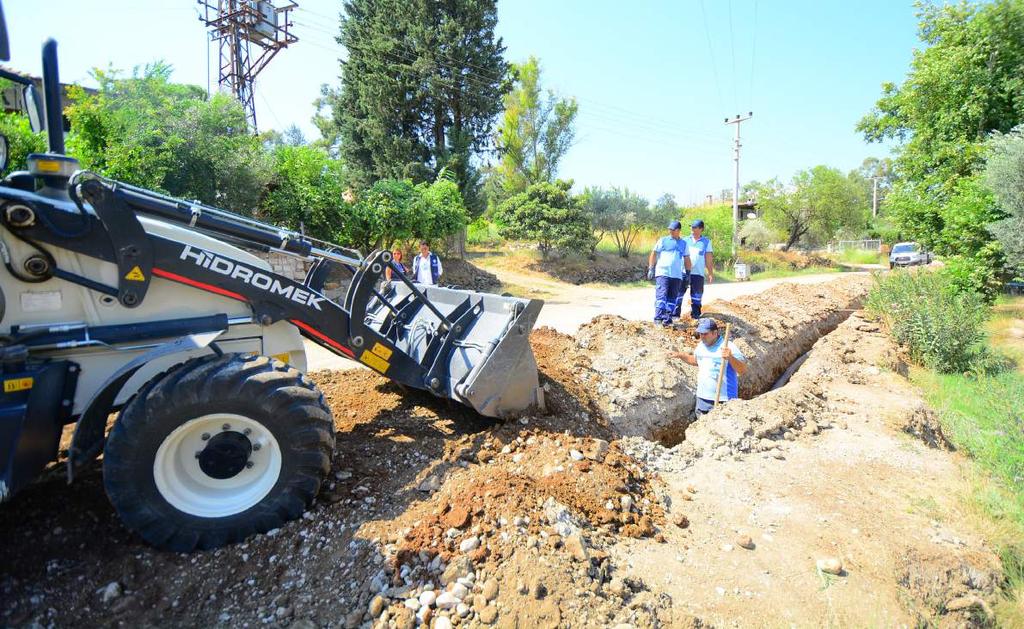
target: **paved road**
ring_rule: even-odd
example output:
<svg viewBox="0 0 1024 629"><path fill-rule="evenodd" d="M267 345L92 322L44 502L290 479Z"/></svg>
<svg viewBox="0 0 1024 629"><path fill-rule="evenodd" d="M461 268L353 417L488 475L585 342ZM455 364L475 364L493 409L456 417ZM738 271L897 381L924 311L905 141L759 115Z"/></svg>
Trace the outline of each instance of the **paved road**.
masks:
<svg viewBox="0 0 1024 629"><path fill-rule="evenodd" d="M618 315L631 320L647 320L653 317L653 287L632 288L598 287L588 285L576 286L545 279L527 283L534 278L522 277L500 278L521 285L540 286L553 297L546 299L536 326L548 326L567 334L574 334L580 326L600 314ZM745 295L756 294L781 283L814 284L831 281L847 274L830 273L786 278L709 285L705 287L705 305L718 300L728 300ZM324 369L346 369L362 365L338 356L306 340L308 370L312 371Z"/></svg>

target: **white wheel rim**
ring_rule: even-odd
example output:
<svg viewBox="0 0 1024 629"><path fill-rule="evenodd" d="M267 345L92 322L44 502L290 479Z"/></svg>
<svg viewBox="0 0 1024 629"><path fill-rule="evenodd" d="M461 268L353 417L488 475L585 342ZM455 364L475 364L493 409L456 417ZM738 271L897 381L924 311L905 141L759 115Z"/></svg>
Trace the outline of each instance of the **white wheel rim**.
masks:
<svg viewBox="0 0 1024 629"><path fill-rule="evenodd" d="M280 476L282 457L280 446L274 436L263 424L241 415L225 413L215 413L192 419L178 427L164 439L157 451L153 467L155 484L162 497L176 509L194 516L209 518L227 517L245 511L260 502L272 489ZM225 424L231 430L246 434L253 447L248 466L231 478L217 479L207 475L201 468L196 455L208 444L203 435L212 436L224 431Z"/></svg>

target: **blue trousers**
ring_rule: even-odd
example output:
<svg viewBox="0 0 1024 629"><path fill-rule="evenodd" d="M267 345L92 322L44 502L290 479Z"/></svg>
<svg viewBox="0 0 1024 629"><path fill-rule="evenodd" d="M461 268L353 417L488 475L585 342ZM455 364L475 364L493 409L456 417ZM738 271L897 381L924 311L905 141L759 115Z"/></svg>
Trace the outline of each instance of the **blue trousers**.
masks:
<svg viewBox="0 0 1024 629"><path fill-rule="evenodd" d="M683 280L679 278L672 278L665 276L657 276L655 279L655 307L654 322L672 323L673 312L677 311L682 300L682 284Z"/></svg>
<svg viewBox="0 0 1024 629"><path fill-rule="evenodd" d="M691 310L691 315L694 320L700 318L702 310L702 301L705 277L699 275L689 274L686 276L688 286L690 292ZM681 305L683 295L688 287L684 286L680 294L680 303ZM679 310L677 307L676 316L679 316Z"/></svg>

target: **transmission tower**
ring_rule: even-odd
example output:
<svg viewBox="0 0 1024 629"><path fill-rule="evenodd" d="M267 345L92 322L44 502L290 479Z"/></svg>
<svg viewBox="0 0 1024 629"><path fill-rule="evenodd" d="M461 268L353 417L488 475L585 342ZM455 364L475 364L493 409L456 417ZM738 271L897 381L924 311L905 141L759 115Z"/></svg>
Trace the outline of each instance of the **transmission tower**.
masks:
<svg viewBox="0 0 1024 629"><path fill-rule="evenodd" d="M294 1L277 8L272 0L196 0L204 13L200 18L209 30L211 46L213 42L219 43L219 68L218 83L221 90L230 92L243 106L249 126L253 132L257 132L254 97L254 82L257 76L279 51L297 42L298 38L291 33L290 11L298 6Z"/></svg>

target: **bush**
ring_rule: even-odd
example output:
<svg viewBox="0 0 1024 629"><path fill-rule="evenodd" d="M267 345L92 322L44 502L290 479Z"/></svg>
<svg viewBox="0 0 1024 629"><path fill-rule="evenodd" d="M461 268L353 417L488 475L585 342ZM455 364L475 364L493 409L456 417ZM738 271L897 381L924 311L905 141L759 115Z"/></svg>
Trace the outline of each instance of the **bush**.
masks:
<svg viewBox="0 0 1024 629"><path fill-rule="evenodd" d="M978 305L982 299L977 293L960 290L948 275L941 273L898 271L875 276L876 284L867 297L867 310L880 319L896 341L907 347L913 360L927 367L943 373L982 373L995 369L996 362L987 349L983 327L988 315L988 309Z"/></svg>
<svg viewBox="0 0 1024 629"><path fill-rule="evenodd" d="M0 114L0 133L8 138L8 162L6 172L0 172L0 175L5 175L11 172L25 169L27 154L45 152L47 147L44 133L32 133L28 117L19 113L7 112ZM0 81L0 90L4 85L5 81Z"/></svg>
<svg viewBox="0 0 1024 629"><path fill-rule="evenodd" d="M748 219L741 223L739 235L742 246L758 251L767 248L775 239L775 235L769 226L762 219Z"/></svg>
<svg viewBox="0 0 1024 629"><path fill-rule="evenodd" d="M469 245L485 247L493 247L501 244L501 238L496 225L492 222L481 216L470 223L467 227L467 242Z"/></svg>
<svg viewBox="0 0 1024 629"><path fill-rule="evenodd" d="M494 217L502 237L538 243L543 259L547 259L551 251L556 249L578 253L591 254L595 242L590 219L583 207L582 200L570 194L571 182L557 181L553 183L542 183L531 185L526 192L515 195L502 203Z"/></svg>
<svg viewBox="0 0 1024 629"><path fill-rule="evenodd" d="M946 265L942 271L950 280L955 290L978 294L984 303L992 304L1002 287L1002 280L1000 270L1004 265L1004 256L1000 243L995 240L984 245L974 256L958 255L950 256L944 260Z"/></svg>
<svg viewBox="0 0 1024 629"><path fill-rule="evenodd" d="M730 257L733 224L732 209L731 205L718 205L718 206L686 208L682 213L681 221L683 225L683 234L686 235L693 220L703 220L705 224L703 235L712 240L712 244L716 259L726 259Z"/></svg>

